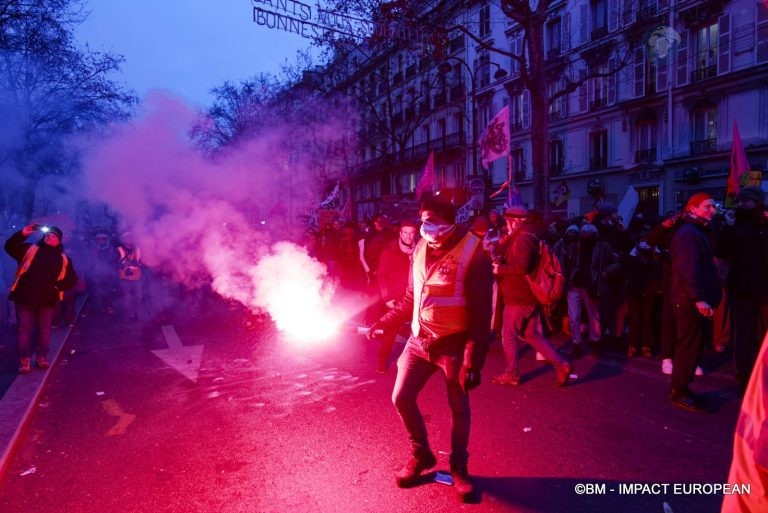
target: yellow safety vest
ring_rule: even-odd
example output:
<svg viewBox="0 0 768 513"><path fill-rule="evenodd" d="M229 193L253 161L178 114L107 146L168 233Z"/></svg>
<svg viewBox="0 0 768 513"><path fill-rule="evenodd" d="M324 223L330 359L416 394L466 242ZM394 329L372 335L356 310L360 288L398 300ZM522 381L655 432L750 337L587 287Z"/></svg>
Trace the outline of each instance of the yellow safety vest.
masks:
<svg viewBox="0 0 768 513"><path fill-rule="evenodd" d="M17 269L15 279L9 290L14 292L23 274L27 272L39 248L37 245L31 245L25 253ZM56 281L59 282L63 280L66 274L66 270L68 262L67 256L62 252L62 267ZM59 300L63 299L64 292L59 290Z"/></svg>
<svg viewBox="0 0 768 513"><path fill-rule="evenodd" d="M467 233L459 243L428 269L426 267L427 244L425 240L419 241L413 253L413 283L414 307L411 328L413 336L426 336L437 338L467 330L468 322L464 285L467 269L472 256L481 241L471 233Z"/></svg>

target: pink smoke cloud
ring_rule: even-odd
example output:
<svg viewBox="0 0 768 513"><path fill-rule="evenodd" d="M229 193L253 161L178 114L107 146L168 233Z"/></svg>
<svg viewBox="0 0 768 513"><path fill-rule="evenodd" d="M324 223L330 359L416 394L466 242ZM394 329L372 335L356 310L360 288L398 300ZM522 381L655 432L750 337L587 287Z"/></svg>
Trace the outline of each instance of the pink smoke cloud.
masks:
<svg viewBox="0 0 768 513"><path fill-rule="evenodd" d="M317 163L292 160L288 170L287 157L276 150L296 136L294 127L282 127L277 122L269 133L254 138L234 151L211 161L189 143L188 132L199 114L180 101L163 94L153 94L144 105L143 113L129 124L114 127L106 137L88 145L83 168L83 188L87 198L105 203L120 215L122 222L134 232L146 263L163 271L190 288L209 283L221 295L239 301L255 310L267 308L275 319L274 305L282 301L272 293L276 290L294 290L295 280L304 280L304 290L313 296L307 308L326 308L330 299L325 267L312 259L302 249L284 242L273 246L275 242L290 238L290 229L278 219L276 230L262 230L252 213L255 209L266 213L297 190L316 190L320 184L312 183L312 172ZM261 257L268 257L273 270L276 262L303 269L301 273L265 272ZM327 126L315 127L314 133L333 139L342 137L343 130L334 124L330 116Z"/></svg>

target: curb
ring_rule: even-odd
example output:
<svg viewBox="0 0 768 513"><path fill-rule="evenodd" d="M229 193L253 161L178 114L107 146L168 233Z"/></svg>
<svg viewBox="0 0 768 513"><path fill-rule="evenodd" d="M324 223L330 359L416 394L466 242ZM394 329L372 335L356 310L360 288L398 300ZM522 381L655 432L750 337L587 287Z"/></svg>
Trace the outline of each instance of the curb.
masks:
<svg viewBox="0 0 768 513"><path fill-rule="evenodd" d="M31 418L36 405L49 380L72 330L73 326L69 326L64 330L56 330L52 335L50 343L51 367L44 372L35 369L22 379L16 378L0 400L0 455L0 483L4 480L14 453L23 433ZM78 319L89 295L86 294L77 299L76 313Z"/></svg>

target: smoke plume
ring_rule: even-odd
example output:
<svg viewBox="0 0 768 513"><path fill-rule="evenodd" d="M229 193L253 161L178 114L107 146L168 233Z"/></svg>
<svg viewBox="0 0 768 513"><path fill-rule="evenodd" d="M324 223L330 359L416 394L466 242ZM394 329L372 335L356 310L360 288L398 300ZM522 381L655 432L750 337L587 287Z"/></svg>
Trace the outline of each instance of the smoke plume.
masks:
<svg viewBox="0 0 768 513"><path fill-rule="evenodd" d="M293 309L292 318L296 318L299 308L328 311L333 290L327 281L325 266L310 258L304 249L288 242L294 236L291 219L295 211L290 202L307 202L318 197L318 185L313 177L318 163L285 154L286 142L301 140L301 131L310 127L281 126L277 117L269 133L254 137L233 151L211 160L190 145L188 133L198 114L182 102L165 95L153 94L144 105L144 113L130 124L113 127L108 137L89 144L84 162L83 185L87 199L103 202L119 214L125 226L134 233L146 264L158 269L189 287L209 285L222 296L239 301L254 310L267 309L280 328L288 327L284 311ZM334 116L329 114L326 125L312 128L313 137L344 138L342 125L334 126Z"/></svg>

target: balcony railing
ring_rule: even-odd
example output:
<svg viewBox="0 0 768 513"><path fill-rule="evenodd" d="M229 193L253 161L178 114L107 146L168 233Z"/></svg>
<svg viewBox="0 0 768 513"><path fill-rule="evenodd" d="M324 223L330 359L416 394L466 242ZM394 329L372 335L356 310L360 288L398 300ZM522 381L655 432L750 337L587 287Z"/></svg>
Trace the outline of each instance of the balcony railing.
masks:
<svg viewBox="0 0 768 513"><path fill-rule="evenodd" d="M590 102L590 110L592 111L600 109L607 107L607 97L602 97L604 98L597 98Z"/></svg>
<svg viewBox="0 0 768 513"><path fill-rule="evenodd" d="M607 157L599 157L595 158L590 158L590 170L598 170L607 168Z"/></svg>
<svg viewBox="0 0 768 513"><path fill-rule="evenodd" d="M645 149L637 150L635 154L635 162L640 162L655 161L657 157L657 148L651 148Z"/></svg>
<svg viewBox="0 0 768 513"><path fill-rule="evenodd" d="M405 149L405 160L407 161L424 157L431 151L441 152L455 148L463 147L467 144L464 132L457 132L450 134Z"/></svg>
<svg viewBox="0 0 768 513"><path fill-rule="evenodd" d="M696 155L714 152L717 149L716 144L717 140L714 138L710 139L695 141L691 141L690 146L690 151L692 155Z"/></svg>
<svg viewBox="0 0 768 513"><path fill-rule="evenodd" d="M565 119L565 113L561 111L557 110L558 111L552 111L548 113L548 118L550 122L556 122Z"/></svg>
<svg viewBox="0 0 768 513"><path fill-rule="evenodd" d="M449 46L449 51L451 54L459 52L463 50L465 45L465 35L460 35L450 41Z"/></svg>
<svg viewBox="0 0 768 513"><path fill-rule="evenodd" d="M608 30L607 26L602 26L604 27L599 27L592 30L591 35L591 41L594 41L606 36L607 36L608 32Z"/></svg>
<svg viewBox="0 0 768 513"><path fill-rule="evenodd" d="M711 65L696 70L691 73L691 83L693 83L712 78L717 75L717 65Z"/></svg>

